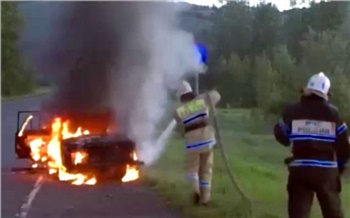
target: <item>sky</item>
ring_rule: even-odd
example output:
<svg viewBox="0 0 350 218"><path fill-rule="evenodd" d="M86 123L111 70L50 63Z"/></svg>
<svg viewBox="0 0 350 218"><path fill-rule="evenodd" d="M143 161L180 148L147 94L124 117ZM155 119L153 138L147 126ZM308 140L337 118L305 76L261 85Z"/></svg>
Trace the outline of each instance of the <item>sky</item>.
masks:
<svg viewBox="0 0 350 218"><path fill-rule="evenodd" d="M276 5L280 11L286 10L290 9L290 1L288 0L265 0L266 3L270 2ZM218 0L183 0L185 1L192 4L204 5L213 6L211 5L220 6L220 4ZM253 5L257 5L260 1L261 0L249 0L250 3L253 7ZM307 6L307 4L305 5L306 4L302 5L299 6Z"/></svg>

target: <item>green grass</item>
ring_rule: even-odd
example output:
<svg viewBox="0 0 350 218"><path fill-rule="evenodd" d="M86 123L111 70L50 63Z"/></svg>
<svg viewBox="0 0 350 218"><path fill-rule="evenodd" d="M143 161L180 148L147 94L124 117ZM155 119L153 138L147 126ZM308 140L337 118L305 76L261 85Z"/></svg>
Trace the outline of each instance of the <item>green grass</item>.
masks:
<svg viewBox="0 0 350 218"><path fill-rule="evenodd" d="M31 97L33 96L46 94L50 92L51 90L51 88L46 86L45 87L43 86L44 87L39 87L32 92L27 94L22 95L10 96L5 96L7 97L2 96L1 98L1 102L6 102L19 99L22 98Z"/></svg>
<svg viewBox="0 0 350 218"><path fill-rule="evenodd" d="M286 192L286 186L287 170L283 162L284 158L289 154L290 150L276 143L271 135L258 135L250 133L249 114L247 110L221 110L219 113L219 119L224 143L233 172L240 185L251 200L253 205L254 217L265 218L283 218L287 217L286 210L287 197ZM188 217L228 217L232 218L237 217L243 217L241 214L245 207L240 200L239 194L233 187L230 182L221 158L219 150L216 150L212 194L212 208L199 208L191 206L189 200L183 167L184 147L182 140L178 138L174 137L169 144L165 153L156 166L145 170L143 177L145 182L152 187L172 205L182 211ZM350 182L344 180L344 185L342 194L344 211L348 211L345 217L350 218ZM317 218L322 217L319 208L318 204L314 204L312 217Z"/></svg>

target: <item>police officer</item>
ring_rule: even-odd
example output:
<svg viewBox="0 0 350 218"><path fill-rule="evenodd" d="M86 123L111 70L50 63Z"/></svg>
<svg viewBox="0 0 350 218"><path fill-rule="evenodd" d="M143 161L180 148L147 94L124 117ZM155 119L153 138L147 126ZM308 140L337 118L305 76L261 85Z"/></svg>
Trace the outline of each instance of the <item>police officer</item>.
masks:
<svg viewBox="0 0 350 218"><path fill-rule="evenodd" d="M288 203L288 212L290 218L305 218L309 217L314 195L315 192L320 204L324 218L343 218L340 199L341 185L340 175L344 172L345 165L349 158L350 148L347 130L347 126L341 118L336 107L328 102L329 92L331 85L330 79L322 72L312 76L303 90L300 102L287 107L278 123L274 126L274 134L277 141L281 144L288 147L292 141L292 155L287 162L289 170L289 175L287 187L289 196Z"/></svg>
<svg viewBox="0 0 350 218"><path fill-rule="evenodd" d="M195 205L201 204L207 206L209 202L210 198L212 174L213 158L213 148L216 143L215 134L213 127L209 125L208 121L209 113L209 104L208 99L209 97L213 105L215 105L220 101L221 97L219 93L214 90L209 92L207 96L203 94L196 96L188 82L183 81L179 90L178 91L178 96L181 102L181 106L178 107L175 114L175 118L178 123L182 125L186 146L185 171L191 187L193 199Z"/></svg>

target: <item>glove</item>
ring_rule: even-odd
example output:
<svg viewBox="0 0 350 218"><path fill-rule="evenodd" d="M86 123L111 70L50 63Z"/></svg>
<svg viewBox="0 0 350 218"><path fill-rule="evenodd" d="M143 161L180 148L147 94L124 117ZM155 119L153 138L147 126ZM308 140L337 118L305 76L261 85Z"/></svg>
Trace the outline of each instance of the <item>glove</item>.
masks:
<svg viewBox="0 0 350 218"><path fill-rule="evenodd" d="M284 163L287 165L289 165L294 159L294 158L292 155L284 159Z"/></svg>
<svg viewBox="0 0 350 218"><path fill-rule="evenodd" d="M345 171L346 167L344 163L342 161L338 161L338 166L339 174L342 175Z"/></svg>

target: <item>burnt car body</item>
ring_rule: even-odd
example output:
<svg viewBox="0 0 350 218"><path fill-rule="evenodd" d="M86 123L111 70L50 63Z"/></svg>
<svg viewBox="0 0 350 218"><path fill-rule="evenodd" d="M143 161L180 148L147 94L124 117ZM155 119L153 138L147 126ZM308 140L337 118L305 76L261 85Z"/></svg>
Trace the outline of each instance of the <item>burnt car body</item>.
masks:
<svg viewBox="0 0 350 218"><path fill-rule="evenodd" d="M15 153L17 157L17 159L32 159L30 145L29 147L28 142L31 138L40 137L50 137L51 135L51 129L47 128L42 125L42 118L43 118L40 111L18 111L17 114L17 130L15 133ZM29 122L28 125L29 128L24 129L21 136L19 134L21 130L22 123L24 123L24 119L21 119L29 116L31 115L36 118L33 122Z"/></svg>
<svg viewBox="0 0 350 218"><path fill-rule="evenodd" d="M97 176L98 179L106 179L115 178L120 179L126 174L126 165L133 166L142 164L143 163L134 159L134 154L136 147L135 143L124 135L115 134L111 135L106 134L104 135L87 135L75 138L66 139L62 141L62 158L64 166L66 167L68 172L75 173L83 173L85 174L92 173ZM81 162L77 163L74 162L74 156L79 153L85 155Z"/></svg>
<svg viewBox="0 0 350 218"><path fill-rule="evenodd" d="M81 114L78 116L73 116L70 114L65 114L61 116L63 120L69 117L75 117L69 119L73 124L77 123L81 123L84 127L88 127L92 134L79 136L60 140L62 162L68 173L82 173L87 174L92 173L99 178L112 179L110 178L120 179L126 174L127 165L135 167L144 163L135 159L136 144L129 138L125 135L116 133L108 133L109 126L107 122L111 117L107 114ZM52 115L45 118L44 114L39 111L19 111L18 116L17 129L15 137L15 152L18 159L30 159L33 161L31 154L31 149L28 143L28 139L38 137L47 138L51 138L51 131L50 122L52 122ZM21 118L26 115L32 114L36 119L36 125L32 123L24 130L22 135L18 135L21 130ZM74 154L84 155L79 163L75 162Z"/></svg>

